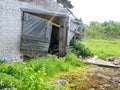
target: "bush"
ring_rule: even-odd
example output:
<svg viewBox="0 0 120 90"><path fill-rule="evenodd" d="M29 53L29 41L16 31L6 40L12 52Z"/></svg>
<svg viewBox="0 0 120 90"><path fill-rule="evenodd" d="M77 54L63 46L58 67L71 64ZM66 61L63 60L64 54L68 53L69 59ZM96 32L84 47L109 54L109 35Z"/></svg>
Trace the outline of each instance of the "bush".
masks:
<svg viewBox="0 0 120 90"><path fill-rule="evenodd" d="M78 56L81 55L83 57L92 56L93 55L89 49L83 44L79 41L77 40L73 40L71 43L70 50L71 48L71 52L72 52Z"/></svg>

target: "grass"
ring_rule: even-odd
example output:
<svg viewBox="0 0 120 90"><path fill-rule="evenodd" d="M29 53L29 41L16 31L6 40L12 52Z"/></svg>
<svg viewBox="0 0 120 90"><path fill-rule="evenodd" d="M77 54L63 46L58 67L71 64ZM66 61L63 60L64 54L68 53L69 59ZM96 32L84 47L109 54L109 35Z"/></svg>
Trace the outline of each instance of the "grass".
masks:
<svg viewBox="0 0 120 90"><path fill-rule="evenodd" d="M105 59L109 57L109 56L120 57L120 40L92 40L88 39L90 40L84 40L83 42L85 45L86 46L89 48L92 53L94 53L94 55L98 55L99 58Z"/></svg>
<svg viewBox="0 0 120 90"><path fill-rule="evenodd" d="M35 58L32 59L24 62L18 62L10 64L9 64L2 62L0 64L0 89L4 89L6 88L10 89L25 90L54 90L56 87L56 86L48 83L46 82L50 81L50 78L57 74L61 72L66 72L72 69L76 69L80 67L84 66L86 65L82 62L78 61L76 55L72 54L69 54L64 57L60 58L59 58L55 56L49 55L47 57ZM66 87L57 87L57 89L58 90L65 90L65 88ZM60 89L60 88L64 88L64 89Z"/></svg>

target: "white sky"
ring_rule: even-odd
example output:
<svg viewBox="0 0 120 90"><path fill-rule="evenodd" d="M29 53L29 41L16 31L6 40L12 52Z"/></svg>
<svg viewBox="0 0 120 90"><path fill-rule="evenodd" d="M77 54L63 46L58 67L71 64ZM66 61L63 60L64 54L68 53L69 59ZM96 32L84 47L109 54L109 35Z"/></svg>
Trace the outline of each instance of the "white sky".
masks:
<svg viewBox="0 0 120 90"><path fill-rule="evenodd" d="M72 10L77 18L80 18L80 16L85 24L89 24L90 21L95 21L102 22L112 20L116 21L120 21L120 0L70 0L74 7L74 9Z"/></svg>

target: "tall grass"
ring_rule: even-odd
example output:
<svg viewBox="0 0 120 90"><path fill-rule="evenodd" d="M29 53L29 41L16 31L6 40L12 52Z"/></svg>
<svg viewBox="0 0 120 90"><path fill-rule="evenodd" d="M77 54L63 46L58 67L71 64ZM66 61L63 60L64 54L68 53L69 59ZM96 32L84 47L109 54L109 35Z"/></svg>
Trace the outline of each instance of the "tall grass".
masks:
<svg viewBox="0 0 120 90"><path fill-rule="evenodd" d="M90 40L84 40L83 43L89 48L92 53L94 53L94 55L98 55L100 58L105 59L110 56L119 57L120 57L120 40L92 40L88 39Z"/></svg>

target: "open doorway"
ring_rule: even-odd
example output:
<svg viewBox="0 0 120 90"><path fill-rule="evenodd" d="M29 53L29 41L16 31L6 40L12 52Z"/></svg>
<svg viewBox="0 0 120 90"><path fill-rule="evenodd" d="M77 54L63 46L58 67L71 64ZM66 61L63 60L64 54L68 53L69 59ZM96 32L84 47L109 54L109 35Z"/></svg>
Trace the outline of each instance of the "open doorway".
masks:
<svg viewBox="0 0 120 90"><path fill-rule="evenodd" d="M59 55L59 28L53 25L51 36L51 39L49 49L49 53L52 54Z"/></svg>

